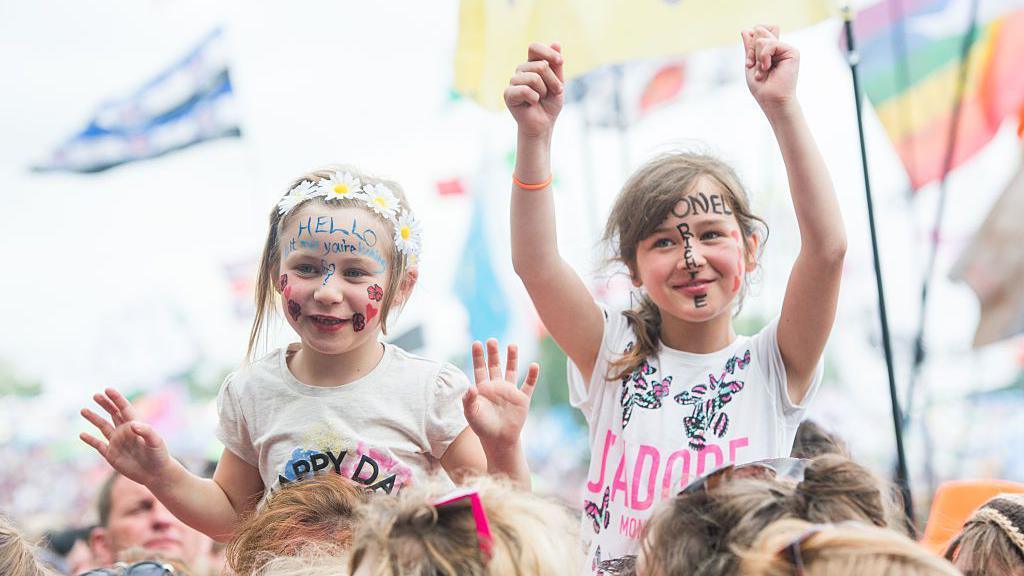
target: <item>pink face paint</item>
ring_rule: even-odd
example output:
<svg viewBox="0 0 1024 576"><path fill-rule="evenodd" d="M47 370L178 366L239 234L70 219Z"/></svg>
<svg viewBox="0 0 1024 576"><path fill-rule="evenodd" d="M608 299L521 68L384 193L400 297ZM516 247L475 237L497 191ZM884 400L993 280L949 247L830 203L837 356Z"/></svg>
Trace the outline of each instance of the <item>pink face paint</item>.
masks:
<svg viewBox="0 0 1024 576"><path fill-rule="evenodd" d="M286 300L290 299L290 295L292 290L292 286L286 286L284 289L283 295Z"/></svg>
<svg viewBox="0 0 1024 576"><path fill-rule="evenodd" d="M289 313L294 321L298 320L301 313L301 308L299 304L293 300L288 300L287 303Z"/></svg>
<svg viewBox="0 0 1024 576"><path fill-rule="evenodd" d="M357 332L362 331L365 327L365 318L363 314L359 313L355 313L352 317L352 322L354 331Z"/></svg>
<svg viewBox="0 0 1024 576"><path fill-rule="evenodd" d="M738 230L731 231L731 236L737 241L737 250L738 254L737 259L737 275L734 279L733 292L735 293L739 291L741 284L741 278L744 274L743 257L743 251L742 244Z"/></svg>
<svg viewBox="0 0 1024 576"><path fill-rule="evenodd" d="M379 285L375 284L367 287L367 292L370 299L378 302L382 300L383 296L383 289Z"/></svg>
<svg viewBox="0 0 1024 576"><path fill-rule="evenodd" d="M379 311L378 309L374 307L372 303L366 303L366 313L365 318L366 322L370 322L377 315Z"/></svg>

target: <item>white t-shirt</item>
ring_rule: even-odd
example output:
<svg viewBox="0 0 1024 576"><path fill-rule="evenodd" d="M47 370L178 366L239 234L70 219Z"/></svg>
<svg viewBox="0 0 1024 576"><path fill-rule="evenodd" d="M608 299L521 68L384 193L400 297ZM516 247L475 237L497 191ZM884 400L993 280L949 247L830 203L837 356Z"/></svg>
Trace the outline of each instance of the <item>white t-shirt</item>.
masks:
<svg viewBox="0 0 1024 576"><path fill-rule="evenodd" d="M584 494L581 532L587 553L586 574L600 573L600 563L638 552L642 529L658 502L679 493L691 481L723 465L789 455L800 420L822 379L820 363L802 405L796 406L788 399L786 374L776 338L777 318L755 336L740 336L722 351L706 354L687 353L662 346L656 357L649 358L626 380L606 381L610 363L635 342L635 335L621 311L605 312L604 335L588 389L578 368L569 362L568 377L571 403L583 412L589 426L591 458Z"/></svg>
<svg viewBox="0 0 1024 576"><path fill-rule="evenodd" d="M454 366L431 361L386 343L382 359L376 367L358 380L335 387L310 386L297 380L288 367L286 359L300 348L299 343L277 350L227 377L218 396L219 423L216 435L226 448L259 470L267 495L279 485L330 469L372 489L395 493L415 478L438 471L439 460L454 439L467 427L460 399L470 385L465 375Z"/></svg>

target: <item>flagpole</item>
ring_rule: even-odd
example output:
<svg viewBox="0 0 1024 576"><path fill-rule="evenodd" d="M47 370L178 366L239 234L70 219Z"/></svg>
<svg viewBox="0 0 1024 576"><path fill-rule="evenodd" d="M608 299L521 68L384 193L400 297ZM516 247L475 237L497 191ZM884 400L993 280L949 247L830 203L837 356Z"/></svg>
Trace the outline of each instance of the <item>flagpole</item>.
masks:
<svg viewBox="0 0 1024 576"><path fill-rule="evenodd" d="M896 480L901 492L905 513L911 526L914 526L914 514L903 442L902 412L899 406L895 381L891 342L889 332L875 222L863 126L861 94L857 66L860 59L855 47L852 23L852 11L847 3L843 8L844 31L846 39L847 55L853 82L855 107L867 209L880 318L883 348L887 368L889 389L897 452Z"/></svg>

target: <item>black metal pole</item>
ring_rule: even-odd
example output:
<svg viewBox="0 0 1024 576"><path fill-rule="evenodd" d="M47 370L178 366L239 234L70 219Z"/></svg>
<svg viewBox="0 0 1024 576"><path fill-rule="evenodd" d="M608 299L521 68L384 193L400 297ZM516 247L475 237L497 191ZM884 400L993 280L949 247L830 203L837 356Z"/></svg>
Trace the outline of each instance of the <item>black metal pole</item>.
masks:
<svg viewBox="0 0 1024 576"><path fill-rule="evenodd" d="M879 309L883 349L887 367L889 388L897 451L897 464L896 481L900 489L908 521L914 527L914 514L903 440L902 412L900 408L896 390L892 352L886 309L871 190L863 127L861 94L857 66L860 59L855 47L852 23L852 13L848 5L843 10L844 28L848 59L853 81L855 106L869 225Z"/></svg>

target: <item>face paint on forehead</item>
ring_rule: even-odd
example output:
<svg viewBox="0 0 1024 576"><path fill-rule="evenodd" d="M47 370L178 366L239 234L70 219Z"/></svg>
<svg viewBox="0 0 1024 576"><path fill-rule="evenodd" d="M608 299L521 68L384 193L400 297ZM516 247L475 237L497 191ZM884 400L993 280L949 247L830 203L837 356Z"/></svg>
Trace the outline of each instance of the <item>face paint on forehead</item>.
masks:
<svg viewBox="0 0 1024 576"><path fill-rule="evenodd" d="M672 209L672 214L680 219L690 215L713 214L724 215L728 216L733 214L728 205L727 198L723 195L716 193L707 194L703 192L698 192L685 195L676 204Z"/></svg>
<svg viewBox="0 0 1024 576"><path fill-rule="evenodd" d="M387 259L379 244L378 232L372 226L380 224L372 219L361 221L353 216L351 223L342 225L334 216L318 215L314 216L310 215L296 220L295 236L290 238L283 246L283 254L285 258L291 253L299 249L316 250L322 258L334 254L349 254L364 257L373 261L376 265L370 273L383 274L388 270ZM313 235L324 234L330 236L327 240Z"/></svg>

